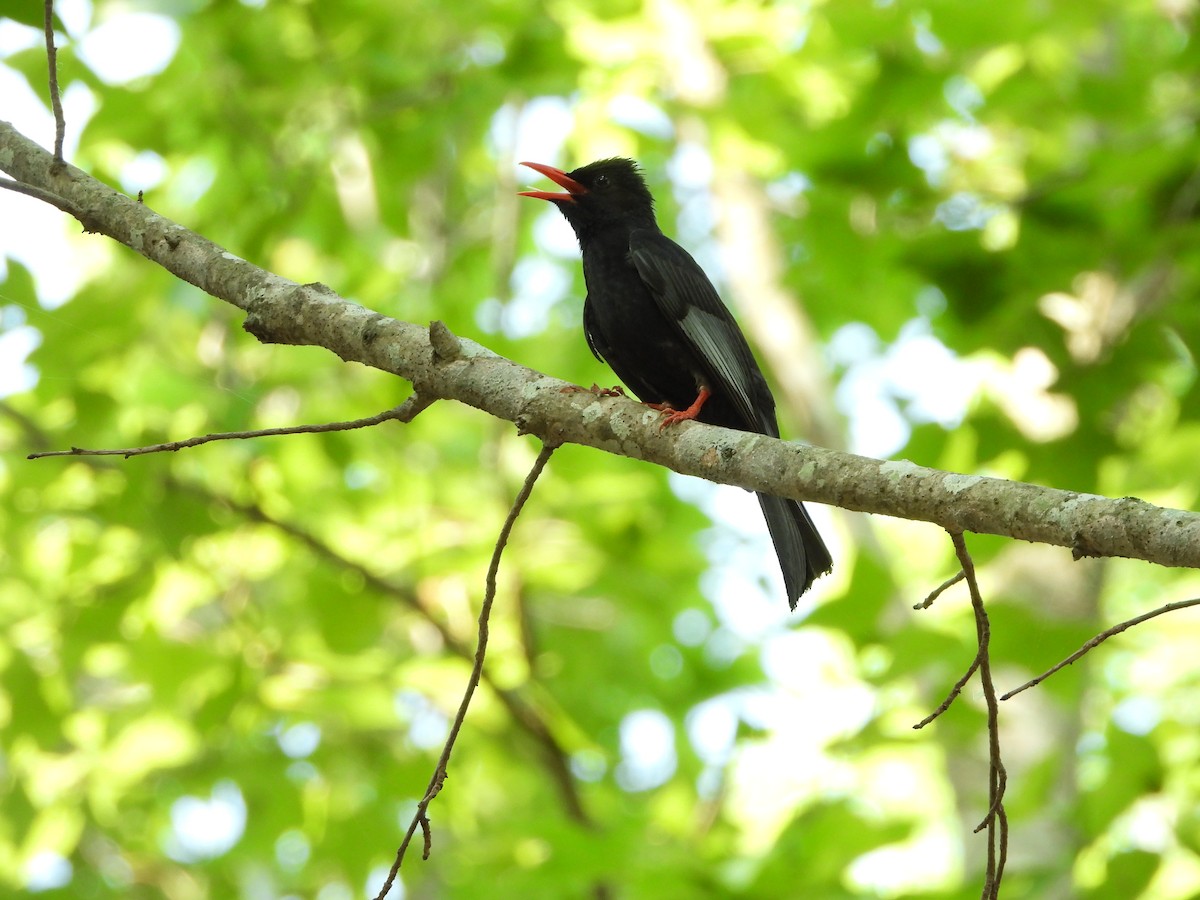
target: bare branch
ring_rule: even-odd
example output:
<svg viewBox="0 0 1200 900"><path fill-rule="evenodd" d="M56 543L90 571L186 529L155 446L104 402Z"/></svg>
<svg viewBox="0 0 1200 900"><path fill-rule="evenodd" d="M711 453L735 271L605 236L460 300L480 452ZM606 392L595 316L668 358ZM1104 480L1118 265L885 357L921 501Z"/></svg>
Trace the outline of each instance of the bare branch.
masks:
<svg viewBox="0 0 1200 900"><path fill-rule="evenodd" d="M1111 637L1122 632L1131 627L1171 611L1200 605L1200 597L1187 600L1172 602L1154 610L1140 615L1113 626L1090 639L1075 652L1038 676L1001 696L1000 700L1007 700L1023 691L1039 684L1061 669L1072 664L1093 649Z"/></svg>
<svg viewBox="0 0 1200 900"><path fill-rule="evenodd" d="M397 857L376 899L381 900L387 895L402 864L405 853L418 826L422 828L424 839L424 858L428 858L432 843L427 814L428 808L443 786L448 773L448 763L475 689L481 678L488 643L490 614L496 591L496 580L502 554L516 521L536 482L557 446L544 444L512 506L498 536L486 578L486 587L478 621L478 640L473 669L457 713L430 782L397 853Z"/></svg>
<svg viewBox="0 0 1200 900"><path fill-rule="evenodd" d="M133 448L111 449L88 449L73 447L68 450L45 451L28 454L26 458L31 460L50 457L73 456L121 456L125 458L160 452L172 452L216 441L248 439L263 437L295 434L335 432L374 426L383 422L393 420L407 423L430 404L414 394L401 405L373 416L347 421L210 434L177 441Z"/></svg>

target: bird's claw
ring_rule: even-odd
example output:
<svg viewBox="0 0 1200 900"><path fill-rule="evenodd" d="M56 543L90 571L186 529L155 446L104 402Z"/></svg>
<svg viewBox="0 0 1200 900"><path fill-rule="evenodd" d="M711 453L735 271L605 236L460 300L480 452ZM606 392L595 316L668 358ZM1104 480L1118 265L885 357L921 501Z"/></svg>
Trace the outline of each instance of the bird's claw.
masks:
<svg viewBox="0 0 1200 900"><path fill-rule="evenodd" d="M711 395L711 391L707 388L702 387L699 391L696 399L691 406L684 410L676 410L668 403L646 404L652 408L667 413L660 425L660 431L673 424L684 421L697 419L703 406Z"/></svg>
<svg viewBox="0 0 1200 900"><path fill-rule="evenodd" d="M664 404L665 408L661 410L666 413L659 425L660 432L671 425L684 421L694 420L697 416L690 410L675 410L668 405Z"/></svg>

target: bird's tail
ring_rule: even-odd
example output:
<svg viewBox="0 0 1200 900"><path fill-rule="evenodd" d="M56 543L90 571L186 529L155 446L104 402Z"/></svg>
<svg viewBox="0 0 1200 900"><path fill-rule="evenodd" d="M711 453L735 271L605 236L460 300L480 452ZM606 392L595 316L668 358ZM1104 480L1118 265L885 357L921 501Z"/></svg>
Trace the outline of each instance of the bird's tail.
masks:
<svg viewBox="0 0 1200 900"><path fill-rule="evenodd" d="M800 597L820 575L828 573L832 567L832 558L809 515L802 504L797 501L760 493L756 495L762 508L783 574L790 608L794 610Z"/></svg>

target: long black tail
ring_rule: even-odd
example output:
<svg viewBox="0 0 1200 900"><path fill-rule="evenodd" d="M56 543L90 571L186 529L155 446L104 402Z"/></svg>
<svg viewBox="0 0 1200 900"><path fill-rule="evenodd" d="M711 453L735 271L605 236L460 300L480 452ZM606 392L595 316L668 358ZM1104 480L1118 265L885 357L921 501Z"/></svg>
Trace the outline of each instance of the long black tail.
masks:
<svg viewBox="0 0 1200 900"><path fill-rule="evenodd" d="M783 574L790 608L794 610L800 597L811 585L816 578L832 570L832 558L803 505L796 501L760 493L756 496L762 508Z"/></svg>

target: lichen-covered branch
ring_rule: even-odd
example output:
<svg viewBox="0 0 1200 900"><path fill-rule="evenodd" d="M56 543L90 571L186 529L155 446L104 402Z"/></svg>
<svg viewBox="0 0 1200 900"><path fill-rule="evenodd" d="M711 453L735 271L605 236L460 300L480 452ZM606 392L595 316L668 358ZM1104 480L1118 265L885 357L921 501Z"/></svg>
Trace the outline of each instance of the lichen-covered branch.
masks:
<svg viewBox="0 0 1200 900"><path fill-rule="evenodd" d="M658 414L631 400L563 390L565 383L506 359L469 340L438 331L436 349L427 327L386 317L344 299L323 284L301 285L259 268L67 164L55 163L51 154L0 121L0 168L18 181L65 199L90 231L108 235L208 293L246 311L245 329L266 343L323 346L343 359L361 362L411 381L423 399L454 399L506 420L552 444L570 442L649 461L709 480L860 511L931 522L953 532L988 533L1071 548L1076 556L1130 557L1170 566L1200 567L1200 514L1161 508L1133 498L1113 499L987 477L943 472L904 461L882 461L694 423L660 432Z"/></svg>

